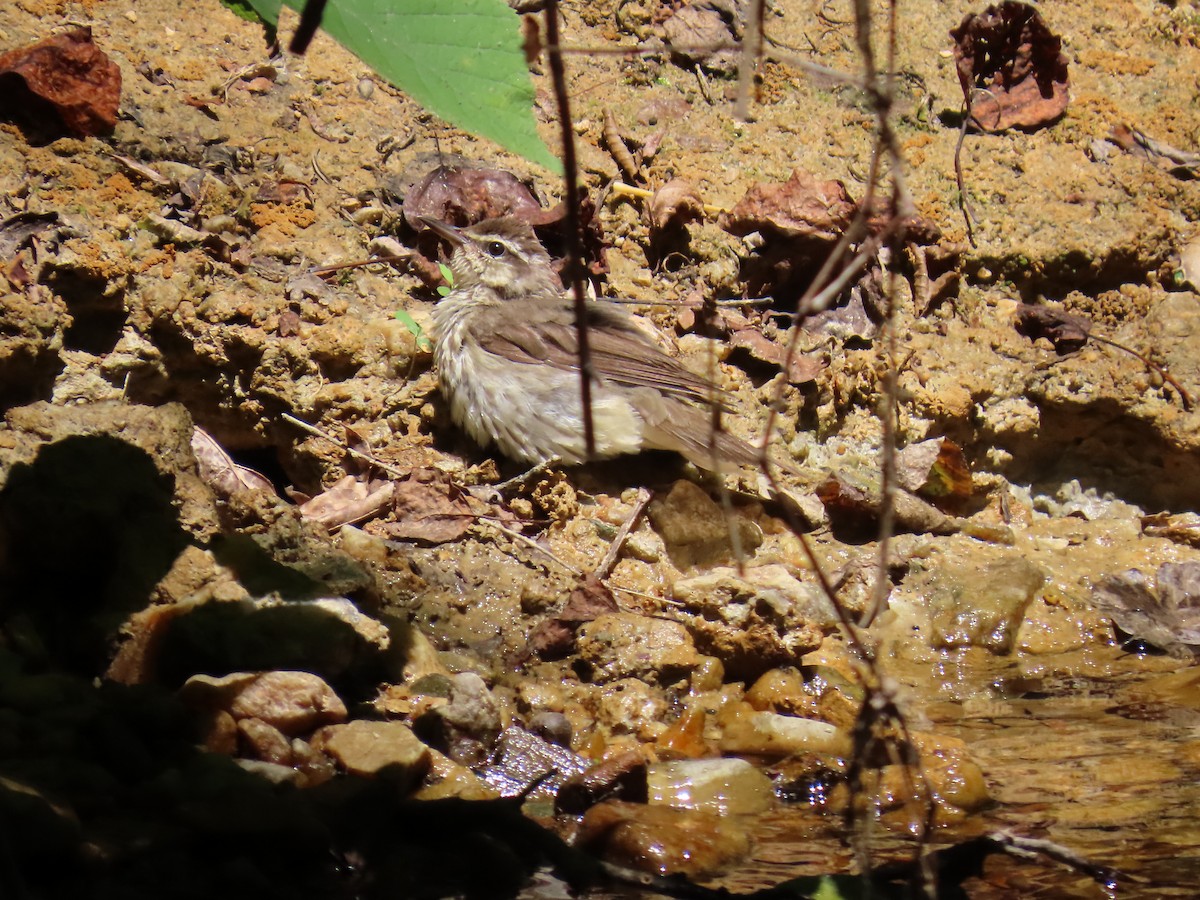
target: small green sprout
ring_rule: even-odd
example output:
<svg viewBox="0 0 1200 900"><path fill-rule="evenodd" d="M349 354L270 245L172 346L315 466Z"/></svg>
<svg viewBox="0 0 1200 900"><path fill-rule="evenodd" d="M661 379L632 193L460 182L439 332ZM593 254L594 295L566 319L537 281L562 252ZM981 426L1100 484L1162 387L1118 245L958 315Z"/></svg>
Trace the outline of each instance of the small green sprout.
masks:
<svg viewBox="0 0 1200 900"><path fill-rule="evenodd" d="M443 263L438 263L438 267L447 285L438 286L436 290L439 295L443 297L447 296L452 291L454 284L453 273L447 265Z"/></svg>
<svg viewBox="0 0 1200 900"><path fill-rule="evenodd" d="M394 318L402 323L415 338L418 349L427 352L432 351L432 343L424 333L422 326L405 310L401 309L394 312Z"/></svg>

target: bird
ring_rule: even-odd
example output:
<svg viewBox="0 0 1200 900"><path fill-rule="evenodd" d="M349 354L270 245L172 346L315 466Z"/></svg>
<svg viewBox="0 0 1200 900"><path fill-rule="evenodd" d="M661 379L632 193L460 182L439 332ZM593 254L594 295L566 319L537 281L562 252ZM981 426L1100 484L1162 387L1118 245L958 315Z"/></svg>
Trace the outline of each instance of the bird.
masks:
<svg viewBox="0 0 1200 900"><path fill-rule="evenodd" d="M548 254L529 225L511 216L500 216L459 228L426 216L420 221L454 248L448 262L453 286L433 309L434 355L440 386L454 422L482 447L493 442L505 457L534 466L554 461L571 465L654 449L675 451L704 470L723 471L729 465L758 465L762 451L726 432L714 429L713 406L725 408L725 392L662 351L624 308L610 301L590 300L584 304L592 375L591 397L594 449L588 457L580 385L579 337L573 301L562 293Z"/></svg>

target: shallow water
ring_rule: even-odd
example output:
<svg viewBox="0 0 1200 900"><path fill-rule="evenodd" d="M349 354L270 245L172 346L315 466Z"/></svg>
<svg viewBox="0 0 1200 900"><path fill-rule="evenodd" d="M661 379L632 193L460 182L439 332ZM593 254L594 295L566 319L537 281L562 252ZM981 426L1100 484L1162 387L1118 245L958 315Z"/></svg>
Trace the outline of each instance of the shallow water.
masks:
<svg viewBox="0 0 1200 900"><path fill-rule="evenodd" d="M923 727L964 740L984 772L995 804L961 823L936 830L937 846L998 830L1055 842L1094 864L1116 868L1125 874L1113 891L1052 861L1026 862L996 855L988 858L981 876L964 883L971 898L1193 898L1200 882L1200 672L1167 658L1140 658L1106 647L1075 657L1057 672L1041 673L1039 663L1001 660L960 673L958 681L931 679L926 668L924 685L938 685L936 697L915 687L921 666L910 664L898 676L908 685L907 714ZM854 861L835 819L824 819L808 808L793 806L780 808L752 825L757 841L751 861L719 882L734 891L749 891L805 874L847 870ZM870 838L875 864L910 856L914 849L899 836L877 827Z"/></svg>

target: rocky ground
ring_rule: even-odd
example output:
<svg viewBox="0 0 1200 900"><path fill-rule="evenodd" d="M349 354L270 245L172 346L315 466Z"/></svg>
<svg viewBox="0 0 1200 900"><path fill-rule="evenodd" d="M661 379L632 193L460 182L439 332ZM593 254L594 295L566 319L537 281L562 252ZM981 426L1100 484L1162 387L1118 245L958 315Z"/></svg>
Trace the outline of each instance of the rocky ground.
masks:
<svg viewBox="0 0 1200 900"><path fill-rule="evenodd" d="M595 207L600 293L630 299L671 350L732 393L731 431L754 440L777 404L772 445L798 468L776 489L754 471L719 478L655 454L494 485L521 469L474 445L451 424L424 336L438 292L432 263L316 270L418 245L402 213L421 181L442 164L509 170L551 208L562 188L550 175L427 114L322 35L304 58L272 59L261 28L216 3L18 1L0 8L0 53L83 23L121 71L120 115L110 136L68 137L52 115L23 103L10 75L0 127L0 719L0 886L13 896L154 895L205 896L234 884L276 897L554 893L558 880L618 893L634 889L595 860L747 890L807 876L911 859L924 821L931 845L988 855L971 841L998 828L1059 843L1099 865L1122 869L1125 896L1188 896L1200 865L1195 615L1200 445L1200 306L1194 280L1199 9L1182 2L1045 3L1039 8L1070 61L1070 105L1045 127L966 136L960 158L975 226L964 225L954 161L962 99L948 33L970 9L906 3L898 35L896 132L915 209L910 246L854 287L861 308L807 323L793 367L780 370L796 296L838 234L780 227L737 204L793 180L863 199L875 119L860 90L800 66L858 72L849 4L772 4L751 122L732 117L735 82L720 60L573 54L568 67L583 182ZM889 364L871 304L886 283L895 302L900 502L885 567L887 607L858 638L878 662L868 670L840 630L817 569L856 619L871 606L877 582L880 412ZM637 44L664 34L676 6L645 1L564 4L567 41L589 47ZM968 896L1101 896L1088 874L992 856L965 885ZM654 199L604 186L636 177L650 194L680 178L710 210L673 229L653 220ZM604 138L606 119L633 146L658 144L637 173L622 173ZM536 63L539 128L556 141L548 82ZM1064 313L1141 356L1064 329ZM774 306L699 306L769 292ZM1040 328L1025 303L1056 314Z"/></svg>

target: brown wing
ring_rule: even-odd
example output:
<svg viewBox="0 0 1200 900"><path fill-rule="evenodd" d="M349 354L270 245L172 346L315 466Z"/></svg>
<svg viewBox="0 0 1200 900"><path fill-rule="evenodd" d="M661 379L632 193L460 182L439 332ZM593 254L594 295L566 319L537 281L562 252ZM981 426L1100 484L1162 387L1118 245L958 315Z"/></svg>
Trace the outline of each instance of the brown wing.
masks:
<svg viewBox="0 0 1200 900"><path fill-rule="evenodd" d="M589 349L594 371L601 380L629 387L649 387L668 395L702 403L722 400L725 393L706 379L689 371L653 344L621 310L600 302L589 302L587 306ZM480 315L473 329L483 349L515 362L531 364L547 364L562 370L578 371L578 338L573 309L565 304L528 303L514 302L488 312L486 317Z"/></svg>

